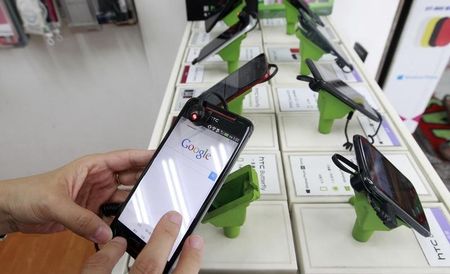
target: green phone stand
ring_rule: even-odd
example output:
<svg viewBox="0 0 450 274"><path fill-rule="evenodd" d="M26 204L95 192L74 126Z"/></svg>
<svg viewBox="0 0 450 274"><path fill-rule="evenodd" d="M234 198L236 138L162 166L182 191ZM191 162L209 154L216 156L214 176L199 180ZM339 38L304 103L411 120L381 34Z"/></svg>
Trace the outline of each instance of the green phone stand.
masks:
<svg viewBox="0 0 450 274"><path fill-rule="evenodd" d="M291 35L295 33L296 25L298 21L299 12L298 11L289 1L285 0L283 0L284 5L285 7L286 27L286 33L289 35Z"/></svg>
<svg viewBox="0 0 450 274"><path fill-rule="evenodd" d="M230 27L235 24L238 23L239 19L238 16L239 14L242 10L245 5L244 0L241 1L241 2L236 8L223 18L224 23L229 27Z"/></svg>
<svg viewBox="0 0 450 274"><path fill-rule="evenodd" d="M307 38L305 36L302 31L299 29L296 31L296 35L299 39L300 59L301 59L300 68L300 74L303 75L310 75L311 73L310 69L309 68L306 63L306 59L311 59L315 61L318 61L325 53L323 50L314 43Z"/></svg>
<svg viewBox="0 0 450 274"><path fill-rule="evenodd" d="M239 115L241 115L243 111L243 102L245 98L245 96L251 92L251 89L249 89L242 94L235 98L231 101L228 104L228 110Z"/></svg>
<svg viewBox="0 0 450 274"><path fill-rule="evenodd" d="M348 113L352 111L353 109L326 91L322 90L319 90L318 107L320 115L319 120L319 133L326 134L330 133L335 119L339 119L345 117Z"/></svg>
<svg viewBox="0 0 450 274"><path fill-rule="evenodd" d="M243 34L224 48L218 52L218 54L222 59L223 60L227 62L228 72L230 74L239 68L239 61L241 44L244 39L245 39L247 34Z"/></svg>
<svg viewBox="0 0 450 274"><path fill-rule="evenodd" d="M216 227L222 227L224 231L225 236L229 238L235 238L239 236L240 232L240 227L244 224L246 216L246 209L251 202L256 200L260 197L260 193L258 179L256 171L249 165L247 165L229 175L226 180L202 221L202 223L210 223Z"/></svg>
<svg viewBox="0 0 450 274"><path fill-rule="evenodd" d="M365 193L355 191L355 196L351 197L349 201L353 206L356 212L357 217L352 231L352 235L354 239L360 242L367 242L375 231L388 231L393 230L382 223L383 222L378 216L368 201ZM397 224L407 226L404 222L397 218Z"/></svg>

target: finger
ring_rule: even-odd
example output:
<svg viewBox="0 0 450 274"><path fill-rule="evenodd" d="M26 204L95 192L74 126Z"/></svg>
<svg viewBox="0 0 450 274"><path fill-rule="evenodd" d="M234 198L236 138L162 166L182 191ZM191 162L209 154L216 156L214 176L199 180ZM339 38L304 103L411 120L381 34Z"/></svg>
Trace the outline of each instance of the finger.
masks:
<svg viewBox="0 0 450 274"><path fill-rule="evenodd" d="M127 198L129 196L130 192L129 190L118 190L113 193L113 194L107 202L108 203L120 203L124 202Z"/></svg>
<svg viewBox="0 0 450 274"><path fill-rule="evenodd" d="M59 209L53 212L53 219L79 235L97 243L104 244L112 238L112 232L108 225L99 218L96 214L89 210L81 207L69 199L58 199L50 206L54 206Z"/></svg>
<svg viewBox="0 0 450 274"><path fill-rule="evenodd" d="M92 256L88 258L83 267L82 272L84 274L111 274L112 270L126 250L126 240L121 237L116 237L103 246L101 250L96 253Z"/></svg>
<svg viewBox="0 0 450 274"><path fill-rule="evenodd" d="M118 151L101 154L94 157L100 157L100 159L95 159L94 161L102 160L111 170L116 171L122 171L135 168L141 168L145 167L150 160L153 154L153 151L147 150L121 150L123 151Z"/></svg>
<svg viewBox="0 0 450 274"><path fill-rule="evenodd" d="M130 274L153 273L162 273L167 262L168 256L178 235L182 219L181 215L178 213L173 211L164 215L158 223L155 228L146 247L140 253L132 267Z"/></svg>
<svg viewBox="0 0 450 274"><path fill-rule="evenodd" d="M179 260L173 274L183 274L198 273L200 269L203 252L204 243L202 238L197 235L190 235L186 240L183 246L180 256Z"/></svg>
<svg viewBox="0 0 450 274"><path fill-rule="evenodd" d="M118 181L119 181L121 185L134 185L140 177L140 176L142 173L143 169L141 168L138 169L130 170L123 171L119 173L118 174Z"/></svg>

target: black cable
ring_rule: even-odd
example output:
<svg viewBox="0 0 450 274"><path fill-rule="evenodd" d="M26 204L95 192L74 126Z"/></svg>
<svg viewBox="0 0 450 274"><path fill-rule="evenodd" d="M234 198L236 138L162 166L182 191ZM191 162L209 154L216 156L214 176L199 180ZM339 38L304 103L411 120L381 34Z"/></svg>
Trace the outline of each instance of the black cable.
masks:
<svg viewBox="0 0 450 274"><path fill-rule="evenodd" d="M353 111L350 111L347 117L346 123L345 126L345 131L344 131L346 139L346 143L343 144L343 147L348 150L351 151L353 147L353 145L350 141L348 135L348 125L350 121L351 120L354 113Z"/></svg>
<svg viewBox="0 0 450 274"><path fill-rule="evenodd" d="M378 133L380 129L383 122L383 120L382 116L379 112L375 110L376 113L380 121L379 122L378 126L376 130L373 135L368 135L368 139L369 139L371 144L374 144L375 141L374 138Z"/></svg>

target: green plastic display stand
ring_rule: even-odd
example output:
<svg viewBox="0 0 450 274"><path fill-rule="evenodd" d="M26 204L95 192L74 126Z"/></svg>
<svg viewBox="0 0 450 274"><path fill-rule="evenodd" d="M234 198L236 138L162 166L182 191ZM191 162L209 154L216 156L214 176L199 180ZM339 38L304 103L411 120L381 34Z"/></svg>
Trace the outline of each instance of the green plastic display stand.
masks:
<svg viewBox="0 0 450 274"><path fill-rule="evenodd" d="M229 238L235 238L239 236L240 232L240 227L244 224L246 217L246 209L251 202L256 200L260 197L260 193L258 179L256 171L249 165L247 165L229 175L226 180L202 221L202 223L210 223L216 227L220 227L223 228L225 236Z"/></svg>
<svg viewBox="0 0 450 274"><path fill-rule="evenodd" d="M285 0L283 2L285 7L286 27L286 32L289 36L290 35L294 34L296 29L296 25L298 21L299 12L298 11L289 1Z"/></svg>
<svg viewBox="0 0 450 274"><path fill-rule="evenodd" d="M242 41L246 38L246 34L243 34L220 51L219 50L218 54L222 59L223 60L227 62L228 69L228 73L230 74L239 68L239 64L240 50Z"/></svg>
<svg viewBox="0 0 450 274"><path fill-rule="evenodd" d="M309 68L306 63L306 59L311 59L315 61L318 61L325 53L323 50L314 43L304 36L304 35L300 29L296 30L296 35L299 39L300 59L301 59L300 68L300 74L303 75L310 75L311 73L310 69Z"/></svg>
<svg viewBox="0 0 450 274"><path fill-rule="evenodd" d="M319 124L319 133L326 134L330 133L335 119L339 119L345 117L352 109L344 103L326 91L322 90L319 90L318 104L318 108L320 113Z"/></svg>
<svg viewBox="0 0 450 274"><path fill-rule="evenodd" d="M246 33L231 43L223 49L218 53L223 60L227 62L228 72L230 74L238 69L239 65L240 49L242 41L246 38ZM243 110L243 101L245 97L251 90L248 90L239 96L228 103L228 109L232 112L237 114L241 114Z"/></svg>
<svg viewBox="0 0 450 274"><path fill-rule="evenodd" d="M352 231L352 235L354 239L360 242L367 242L375 231L388 231L392 230L383 224L382 220L378 217L375 211L367 200L367 195L363 192L359 192L355 191L355 196L351 197L349 201L355 209L357 217ZM404 222L397 218L397 223L399 226L403 225L407 226Z"/></svg>
<svg viewBox="0 0 450 274"><path fill-rule="evenodd" d="M238 23L239 19L238 16L239 14L242 10L245 5L244 1L242 0L240 4L231 12L223 18L224 23L229 27L230 27L235 24Z"/></svg>

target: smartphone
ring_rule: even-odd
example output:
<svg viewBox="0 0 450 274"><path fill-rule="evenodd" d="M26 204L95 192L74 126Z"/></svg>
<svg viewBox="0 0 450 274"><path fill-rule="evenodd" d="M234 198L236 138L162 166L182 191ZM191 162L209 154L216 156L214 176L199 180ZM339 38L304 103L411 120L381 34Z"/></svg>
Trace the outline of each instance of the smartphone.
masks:
<svg viewBox="0 0 450 274"><path fill-rule="evenodd" d="M353 65L343 56L345 56L340 50L338 45L334 45L334 43L328 40L322 30L316 27L316 25L308 15L300 11L299 16L299 28L306 37L313 42L325 52L333 55L337 57L335 61L340 68L345 72L349 72L353 70Z"/></svg>
<svg viewBox="0 0 450 274"><path fill-rule="evenodd" d="M128 198L123 204L111 225L114 236L123 236L127 241L127 252L135 259L148 241L155 226L162 216L169 211L174 210L183 215L183 221L179 234L171 251L166 266L166 271L170 270L181 250L185 240L192 232L204 215L214 199L240 152L244 147L253 130L253 126L250 121L240 116L196 98L192 98L185 105L169 131L165 136Z"/></svg>
<svg viewBox="0 0 450 274"><path fill-rule="evenodd" d="M338 78L333 68L329 64L325 63L317 63L310 59L307 59L306 62L312 74L317 81L321 89L325 90L343 102L350 107L359 111L365 115L372 120L380 123L380 116L375 109L371 107L363 95L359 93L355 90L349 86L343 81Z"/></svg>
<svg viewBox="0 0 450 274"><path fill-rule="evenodd" d="M360 175L365 188L368 194L373 199L390 206L394 209L395 215L422 235L428 238L431 234L427 220L417 193L411 182L365 138L359 135L354 135L353 140L355 148L355 153Z"/></svg>
<svg viewBox="0 0 450 274"><path fill-rule="evenodd" d="M219 105L222 103L220 97L229 102L254 86L265 81L274 76L270 74L270 66L275 66L267 63L266 55L262 53L254 58L219 82L200 95L199 98L206 100L211 104L215 105Z"/></svg>
<svg viewBox="0 0 450 274"><path fill-rule="evenodd" d="M323 27L324 27L324 23L323 22L317 14L310 9L308 4L302 0L288 0L288 2L296 8L303 12L307 13L314 21L317 24Z"/></svg>
<svg viewBox="0 0 450 274"><path fill-rule="evenodd" d="M214 27L217 23L225 17L236 8L238 7L243 0L230 0L224 2L226 3L222 3L225 1L218 1L219 7L220 5L219 11L208 17L205 21L205 29L208 34Z"/></svg>
<svg viewBox="0 0 450 274"><path fill-rule="evenodd" d="M200 62L204 60L208 57L217 53L242 35L254 29L258 23L258 19L251 15L243 11L239 15L239 22L235 24L222 33L211 41L205 46L201 50L198 57L193 60L192 63L193 65Z"/></svg>

